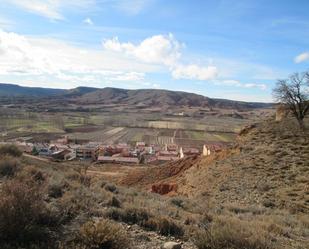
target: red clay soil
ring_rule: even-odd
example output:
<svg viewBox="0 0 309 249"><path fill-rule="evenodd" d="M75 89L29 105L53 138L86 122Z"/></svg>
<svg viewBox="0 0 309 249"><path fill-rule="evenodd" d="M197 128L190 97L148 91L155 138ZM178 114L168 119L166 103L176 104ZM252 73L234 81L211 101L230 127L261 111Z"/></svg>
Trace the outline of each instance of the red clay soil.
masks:
<svg viewBox="0 0 309 249"><path fill-rule="evenodd" d="M158 166L143 167L138 170L134 170L121 180L120 183L124 185L131 186L148 186L159 182L163 180L174 176L178 176L190 168L197 163L200 159L200 157L194 156L192 157L188 157L182 160L177 161Z"/></svg>
<svg viewBox="0 0 309 249"><path fill-rule="evenodd" d="M179 191L183 193L183 188L184 181L188 172L193 170L197 171L201 170L214 162L217 162L225 159L236 153L236 154L240 153L238 149L228 149L213 154L208 157L192 156L175 162L171 162L160 166L156 166L142 167L138 169L134 169L118 183L128 186L140 187L162 195L177 195Z"/></svg>
<svg viewBox="0 0 309 249"><path fill-rule="evenodd" d="M169 194L172 193L176 193L177 191L178 185L174 183L158 183L160 184L156 184L152 185L151 190L151 192L156 193L163 195Z"/></svg>

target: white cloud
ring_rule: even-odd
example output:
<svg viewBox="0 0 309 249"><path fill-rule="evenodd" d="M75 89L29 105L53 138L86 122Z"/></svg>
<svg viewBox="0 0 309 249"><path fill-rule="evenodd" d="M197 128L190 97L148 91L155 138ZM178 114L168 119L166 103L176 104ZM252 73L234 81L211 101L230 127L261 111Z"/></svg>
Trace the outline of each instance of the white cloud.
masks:
<svg viewBox="0 0 309 249"><path fill-rule="evenodd" d="M143 62L153 64L162 65L168 68L171 73L173 78L178 79L182 79L205 80L213 79L217 76L218 72L217 67L213 66L201 66L194 64L184 65L179 62L181 58L181 48L185 46L177 41L172 34L166 35L156 35L145 39L138 44L134 44L130 42L122 43L119 40L117 36L111 39L104 40L102 44L105 50L113 51L119 53L123 53L129 56L137 59Z"/></svg>
<svg viewBox="0 0 309 249"><path fill-rule="evenodd" d="M215 84L220 85L224 85L237 87L246 88L257 88L261 90L265 90L267 89L267 85L262 83L243 83L237 80L229 79L228 80L216 81Z"/></svg>
<svg viewBox="0 0 309 249"><path fill-rule="evenodd" d="M134 72L129 72L127 73L123 73L125 74L118 75L112 78L111 79L111 80L118 81L140 81L144 80L145 75L144 73Z"/></svg>
<svg viewBox="0 0 309 249"><path fill-rule="evenodd" d="M161 88L160 84L158 84L154 83L153 85L152 83L152 87L156 89L157 89Z"/></svg>
<svg viewBox="0 0 309 249"><path fill-rule="evenodd" d="M89 18L87 18L83 20L83 23L89 25L93 25L94 24L92 20Z"/></svg>
<svg viewBox="0 0 309 249"><path fill-rule="evenodd" d="M158 70L154 66L139 62L119 55L115 57L112 53L101 50L89 49L81 49L65 42L57 40L42 38L29 37L7 32L0 30L0 75L2 79L8 78L14 76L17 78L21 76L25 78L29 76L34 80L40 81L43 77L52 79L59 82L68 81L77 85L88 84L96 85L103 82L122 81L130 80L139 81L143 80L145 72L152 72Z"/></svg>
<svg viewBox="0 0 309 249"><path fill-rule="evenodd" d="M230 85L235 86L240 85L240 82L236 80L223 80L222 83L226 85Z"/></svg>
<svg viewBox="0 0 309 249"><path fill-rule="evenodd" d="M294 60L295 63L303 63L301 62L309 61L309 52L305 52L303 53L302 53L295 57Z"/></svg>
<svg viewBox="0 0 309 249"><path fill-rule="evenodd" d="M208 80L213 79L217 77L218 73L217 67L213 66L203 67L196 65L192 64L190 65L185 65L187 66L180 65L176 66L172 71L172 74L173 78L178 79L189 79L204 80Z"/></svg>
<svg viewBox="0 0 309 249"><path fill-rule="evenodd" d="M180 51L181 45L174 37L171 33L168 35L157 35L147 38L137 45L129 42L125 43L120 43L118 37L116 37L109 39L103 41L103 46L106 50L110 50L116 52L122 52L130 56L132 56L144 62L149 63L169 65L174 65L181 55Z"/></svg>
<svg viewBox="0 0 309 249"><path fill-rule="evenodd" d="M29 12L55 20L60 20L65 18L62 14L62 10L66 8L69 8L84 9L95 4L95 0L76 0L72 1L66 0L3 0L6 2L10 4L12 4Z"/></svg>
<svg viewBox="0 0 309 249"><path fill-rule="evenodd" d="M268 87L264 84L256 83L247 83L243 85L245 86L243 87L248 88L258 88L262 90L266 90L267 88Z"/></svg>

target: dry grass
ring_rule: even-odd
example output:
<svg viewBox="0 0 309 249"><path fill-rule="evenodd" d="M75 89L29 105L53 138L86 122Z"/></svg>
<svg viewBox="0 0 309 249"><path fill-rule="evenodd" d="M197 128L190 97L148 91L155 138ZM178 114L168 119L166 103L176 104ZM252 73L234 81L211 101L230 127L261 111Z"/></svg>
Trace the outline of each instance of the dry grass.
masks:
<svg viewBox="0 0 309 249"><path fill-rule="evenodd" d="M260 228L257 223L253 222L248 222L242 221L236 218L229 218L225 217L224 219L218 218L212 222L208 228L203 231L199 231L195 237L195 243L198 249L259 249L268 249L273 248L271 241L273 241L271 237L267 235L266 231Z"/></svg>
<svg viewBox="0 0 309 249"><path fill-rule="evenodd" d="M26 182L18 179L14 179L6 182L5 184L1 186L0 193L0 243L9 244L11 243L16 244L26 245L47 243L52 236L52 232L57 224L57 219L47 207L44 201L44 196L40 186L36 183L30 180Z"/></svg>
<svg viewBox="0 0 309 249"><path fill-rule="evenodd" d="M15 176L15 175L18 171L20 167L20 164L18 160L14 158L7 156L5 156L1 159L0 164L0 178L3 177L11 177Z"/></svg>
<svg viewBox="0 0 309 249"><path fill-rule="evenodd" d="M0 148L0 157L5 156L19 157L23 154L22 153L15 145L1 145Z"/></svg>
<svg viewBox="0 0 309 249"><path fill-rule="evenodd" d="M108 220L103 219L96 222L94 221L90 221L82 225L77 235L75 247L81 248L102 249L100 248L109 249L117 249L130 248L130 242L128 239L128 237L122 227Z"/></svg>

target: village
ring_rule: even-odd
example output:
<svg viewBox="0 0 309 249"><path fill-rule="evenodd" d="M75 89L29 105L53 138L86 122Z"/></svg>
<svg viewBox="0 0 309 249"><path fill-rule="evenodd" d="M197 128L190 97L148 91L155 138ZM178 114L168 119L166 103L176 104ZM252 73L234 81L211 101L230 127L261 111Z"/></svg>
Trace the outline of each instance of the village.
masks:
<svg viewBox="0 0 309 249"><path fill-rule="evenodd" d="M7 142L1 142L7 144L14 144L22 151L27 154L44 158L56 162L77 160L101 163L135 164L158 164L171 161L177 161L189 156L199 155L208 156L212 153L222 150L223 145L218 143L212 143L204 144L202 148L196 148L190 147L184 148L176 144L166 144L162 145L154 144L147 144L144 142L136 142L134 146L126 143L110 144L105 144L101 142L90 142L83 144L77 144L70 140L67 136L62 136L64 137L45 143L31 142L31 137L23 137L11 140Z"/></svg>

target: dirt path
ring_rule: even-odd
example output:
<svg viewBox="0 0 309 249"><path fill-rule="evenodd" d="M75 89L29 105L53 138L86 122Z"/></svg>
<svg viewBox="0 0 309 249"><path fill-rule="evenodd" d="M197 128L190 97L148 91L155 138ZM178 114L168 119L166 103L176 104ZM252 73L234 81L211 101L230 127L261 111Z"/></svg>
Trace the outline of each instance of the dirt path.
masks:
<svg viewBox="0 0 309 249"><path fill-rule="evenodd" d="M34 159L46 162L50 162L50 160L46 158L44 158L37 156L32 155L25 153L23 153L23 156Z"/></svg>

